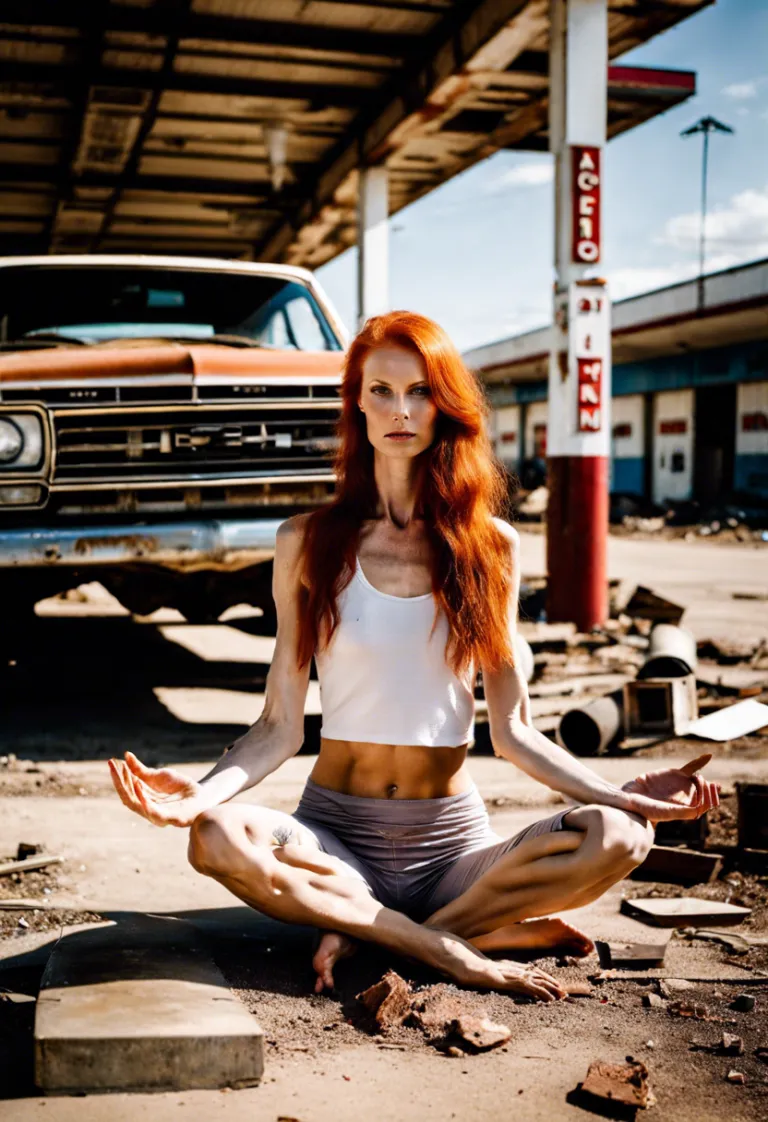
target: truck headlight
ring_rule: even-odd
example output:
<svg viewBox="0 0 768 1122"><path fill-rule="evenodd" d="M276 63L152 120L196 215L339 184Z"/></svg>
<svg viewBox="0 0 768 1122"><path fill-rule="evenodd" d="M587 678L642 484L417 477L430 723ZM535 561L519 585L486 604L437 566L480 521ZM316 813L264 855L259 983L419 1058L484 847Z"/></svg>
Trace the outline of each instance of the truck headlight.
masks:
<svg viewBox="0 0 768 1122"><path fill-rule="evenodd" d="M33 413L0 414L0 470L11 470L15 471L35 469L42 464L44 448L43 429L40 417Z"/></svg>
<svg viewBox="0 0 768 1122"><path fill-rule="evenodd" d="M24 441L22 432L13 421L6 419L0 419L0 462L7 463L17 459L23 450Z"/></svg>

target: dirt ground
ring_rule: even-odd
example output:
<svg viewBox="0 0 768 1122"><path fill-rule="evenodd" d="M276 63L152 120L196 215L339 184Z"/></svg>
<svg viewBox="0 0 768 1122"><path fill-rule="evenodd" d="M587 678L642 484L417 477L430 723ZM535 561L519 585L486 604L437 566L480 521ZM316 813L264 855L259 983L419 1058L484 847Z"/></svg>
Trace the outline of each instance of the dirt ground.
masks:
<svg viewBox="0 0 768 1122"><path fill-rule="evenodd" d="M723 805L713 817L705 847L726 855L720 880L691 888L626 880L594 905L566 916L597 939L652 942L669 935L619 914L621 897L695 895L752 907L751 920L732 930L746 937L748 950L673 932L664 969L605 976L595 955L579 963L544 960L539 964L563 980L588 982L588 995L545 1006L455 988L415 965L365 947L338 968L336 992L318 997L311 992L313 931L270 923L238 905L220 886L193 873L186 861L186 831L156 829L126 812L112 795L104 760L130 747L150 762L175 762L197 777L259 711L272 642L254 612L242 609L212 628L191 627L169 612L134 620L97 591L89 598L43 604L37 628L0 684L0 857L15 858L18 842L36 843L64 860L38 872L0 877L0 903L13 897L41 903L37 911L0 910L0 1116L4 1122L163 1119L183 1108L186 1118L296 1119L300 1122L431 1119L551 1121L590 1117L576 1090L592 1059L621 1062L630 1055L648 1065L657 1102L647 1116L669 1122L748 1122L768 1117L768 1065L756 1052L768 1046L768 878L735 867L735 782L768 779L768 736L757 734L720 745L679 737L635 754L587 761L614 784L651 767L675 766L706 749L714 754L708 773L723 786ZM264 1028L267 1044L265 1080L255 1089L177 1094L42 1098L33 1088L30 1046L35 997L47 955L59 934L102 917L115 922L136 912L178 915L198 925L228 981ZM702 640L718 636L754 647L768 632L768 604L757 597L768 585L764 547L616 539L610 544L611 576L644 584L687 606L684 622ZM412 1025L380 1033L363 1017L354 996L392 967L419 989L437 985L466 1009L510 1026L511 1036L505 1047L479 1055L449 1056ZM561 797L537 785L509 764L478 749L469 764L499 833L508 836L563 802ZM300 754L244 798L291 811L295 806L313 756ZM543 541L523 533L523 571L535 576L543 571ZM581 674L615 672L593 651L575 652ZM669 1007L678 1000L708 1007L708 1021L673 1014ZM743 1037L743 1055L724 1055L718 1045L724 1031ZM729 1004L742 991L757 997L754 1012L733 1011ZM317 698L310 693L307 710L308 739L317 734ZM564 664L539 675L544 684L574 672ZM707 689L700 700L712 706L735 699ZM663 1006L647 1009L642 998L662 994ZM744 1073L746 1084L727 1082L731 1069Z"/></svg>

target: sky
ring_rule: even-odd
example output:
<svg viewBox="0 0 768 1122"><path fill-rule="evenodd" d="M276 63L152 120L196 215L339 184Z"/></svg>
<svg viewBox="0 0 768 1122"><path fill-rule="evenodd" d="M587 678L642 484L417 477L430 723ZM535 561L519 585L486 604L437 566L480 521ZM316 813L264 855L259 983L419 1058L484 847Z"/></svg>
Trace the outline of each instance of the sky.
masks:
<svg viewBox="0 0 768 1122"><path fill-rule="evenodd" d="M719 0L714 4L613 63L696 71L697 96L610 142L605 151L603 178L604 231L602 275L607 276L613 300L693 277L698 272L701 136L683 139L680 132L707 114L735 128L734 136L715 136L710 143L707 271L768 257L768 0ZM551 318L553 238L552 158L547 154L499 152L390 218L390 305L426 314L445 327L461 351L547 324ZM349 329L356 327L356 249L351 249L316 272Z"/></svg>

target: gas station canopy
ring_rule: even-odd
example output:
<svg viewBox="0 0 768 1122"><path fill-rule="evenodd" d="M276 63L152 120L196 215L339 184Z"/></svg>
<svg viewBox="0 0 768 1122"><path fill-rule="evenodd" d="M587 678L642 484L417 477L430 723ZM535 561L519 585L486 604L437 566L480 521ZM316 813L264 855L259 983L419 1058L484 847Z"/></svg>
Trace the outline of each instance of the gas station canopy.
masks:
<svg viewBox="0 0 768 1122"><path fill-rule="evenodd" d="M390 213L396 212L464 169L501 149L547 150L549 0L90 0L3 0L0 10L0 253L126 252L211 254L318 267L357 241L357 168L383 164L388 168ZM617 136L695 93L694 73L610 65L608 69L608 137ZM706 6L709 0L609 0L609 54L612 60Z"/></svg>

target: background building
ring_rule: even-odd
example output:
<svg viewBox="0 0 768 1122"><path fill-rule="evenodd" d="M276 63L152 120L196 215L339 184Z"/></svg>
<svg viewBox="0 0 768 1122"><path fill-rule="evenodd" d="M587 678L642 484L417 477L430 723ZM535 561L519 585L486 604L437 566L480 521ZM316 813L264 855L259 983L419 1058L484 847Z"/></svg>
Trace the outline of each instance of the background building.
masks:
<svg viewBox="0 0 768 1122"><path fill-rule="evenodd" d="M613 395L611 406L611 490L661 501L719 502L734 495L768 501L768 259L706 276L701 306L696 279L618 302L612 307ZM482 376L491 399L497 455L514 470L533 477L531 460L540 465L546 455L547 385L550 333L548 326L466 352L466 362Z"/></svg>

